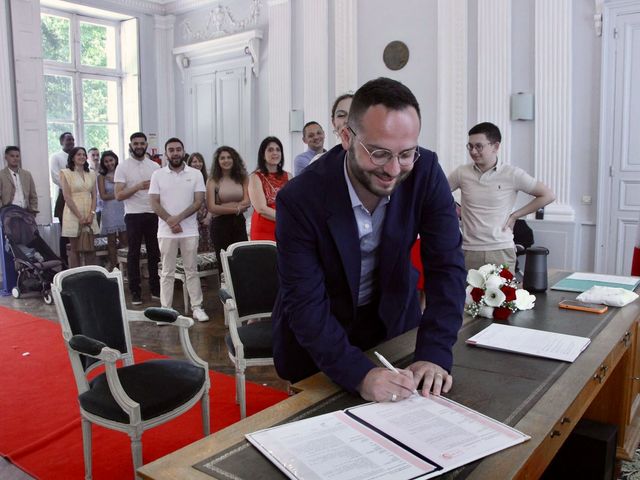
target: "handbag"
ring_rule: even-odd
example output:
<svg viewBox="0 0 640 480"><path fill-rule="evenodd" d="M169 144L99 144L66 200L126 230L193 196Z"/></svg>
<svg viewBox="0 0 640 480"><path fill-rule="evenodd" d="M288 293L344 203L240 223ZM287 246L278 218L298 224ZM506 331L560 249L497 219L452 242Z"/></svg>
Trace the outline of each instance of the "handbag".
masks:
<svg viewBox="0 0 640 480"><path fill-rule="evenodd" d="M94 236L91 226L85 225L80 227L78 239L77 251L81 253L89 253L95 251Z"/></svg>

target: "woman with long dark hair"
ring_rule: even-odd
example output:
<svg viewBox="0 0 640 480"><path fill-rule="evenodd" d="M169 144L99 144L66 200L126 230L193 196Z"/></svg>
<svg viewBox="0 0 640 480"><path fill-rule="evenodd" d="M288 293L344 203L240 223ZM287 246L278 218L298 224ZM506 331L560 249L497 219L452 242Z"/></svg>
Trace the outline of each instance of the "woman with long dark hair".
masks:
<svg viewBox="0 0 640 480"><path fill-rule="evenodd" d="M102 202L101 229L100 233L107 236L109 261L111 268L117 266L117 250L118 246L123 247L127 246L126 225L124 219L124 203L115 198L115 189L114 176L116 168L119 162L118 156L112 150L107 150L102 153L99 162L99 167L98 171L99 175L97 180L99 195Z"/></svg>
<svg viewBox="0 0 640 480"><path fill-rule="evenodd" d="M293 177L290 173L283 170L284 158L282 143L277 137L269 136L262 141L259 148L257 161L258 167L249 177L249 196L254 209L251 222L251 230L250 234L251 240L275 240L275 220L276 216L275 201L278 191Z"/></svg>
<svg viewBox="0 0 640 480"><path fill-rule="evenodd" d="M222 249L226 249L233 243L247 240L246 226L244 213L250 206L248 190L248 178L244 163L238 152L234 148L227 146L221 146L214 152L211 172L206 187L206 199L208 209L212 216L210 228L212 241L217 260Z"/></svg>
<svg viewBox="0 0 640 480"><path fill-rule="evenodd" d="M210 236L210 227L212 216L208 209L207 201L206 198L197 213L197 217L199 237L198 253L209 252L211 251L212 243ZM188 156L187 165L200 171L202 174L205 185L208 180L207 170L204 158L202 154L198 152L194 152Z"/></svg>
<svg viewBox="0 0 640 480"><path fill-rule="evenodd" d="M82 227L90 226L95 235L98 231L98 227L95 210L97 198L96 191L96 178L95 173L89 170L86 150L82 147L75 147L69 153L67 161L67 168L60 170L60 182L65 202L61 235L70 239L69 267L76 267L80 265L80 259L78 249L78 238ZM95 252L85 253L85 264L95 264Z"/></svg>

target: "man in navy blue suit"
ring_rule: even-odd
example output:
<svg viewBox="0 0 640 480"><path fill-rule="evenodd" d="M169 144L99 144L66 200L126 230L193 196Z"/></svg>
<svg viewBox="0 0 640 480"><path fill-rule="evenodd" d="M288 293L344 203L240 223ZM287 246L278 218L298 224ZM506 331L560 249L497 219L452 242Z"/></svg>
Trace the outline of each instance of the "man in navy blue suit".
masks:
<svg viewBox="0 0 640 480"><path fill-rule="evenodd" d="M421 118L417 99L405 85L390 79L380 78L364 84L353 97L348 124L340 133L341 143L291 181L278 193L276 231L280 287L273 313L275 366L280 376L294 382L320 370L348 391L357 392L366 400L393 401L408 397L422 381L422 394L448 392L452 385L452 351L462 319L466 273L461 248L461 236L454 203L447 181L434 153L418 146ZM399 374L377 366L362 352L416 327L418 331L413 363ZM421 313L416 289L417 273L410 263L410 248L420 233L427 308Z"/></svg>

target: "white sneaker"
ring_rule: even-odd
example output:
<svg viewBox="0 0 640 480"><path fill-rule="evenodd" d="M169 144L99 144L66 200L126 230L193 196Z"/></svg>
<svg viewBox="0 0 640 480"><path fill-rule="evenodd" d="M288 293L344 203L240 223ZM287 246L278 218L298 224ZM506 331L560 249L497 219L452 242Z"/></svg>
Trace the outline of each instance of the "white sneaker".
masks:
<svg viewBox="0 0 640 480"><path fill-rule="evenodd" d="M209 321L209 317L206 313L202 308L194 308L193 311L192 318L197 321L202 322L204 322Z"/></svg>

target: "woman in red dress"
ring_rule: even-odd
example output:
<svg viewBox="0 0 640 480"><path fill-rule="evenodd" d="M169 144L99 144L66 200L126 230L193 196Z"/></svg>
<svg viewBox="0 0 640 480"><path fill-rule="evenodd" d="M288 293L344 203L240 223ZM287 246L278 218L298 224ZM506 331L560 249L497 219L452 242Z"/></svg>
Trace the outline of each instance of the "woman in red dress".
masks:
<svg viewBox="0 0 640 480"><path fill-rule="evenodd" d="M284 159L282 143L277 137L270 136L264 139L261 143L258 154L258 168L249 176L249 196L254 209L251 221L250 240L275 240L275 220L276 216L275 205L276 196L279 191L291 178L291 174L283 170Z"/></svg>

